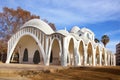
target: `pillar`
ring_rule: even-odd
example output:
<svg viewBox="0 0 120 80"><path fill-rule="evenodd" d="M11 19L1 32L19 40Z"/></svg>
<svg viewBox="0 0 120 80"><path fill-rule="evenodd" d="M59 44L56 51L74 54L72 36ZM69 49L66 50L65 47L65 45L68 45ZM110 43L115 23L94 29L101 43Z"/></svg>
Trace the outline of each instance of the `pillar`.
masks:
<svg viewBox="0 0 120 80"><path fill-rule="evenodd" d="M113 59L112 54L110 55L111 57L111 66L114 66L112 65Z"/></svg>
<svg viewBox="0 0 120 80"><path fill-rule="evenodd" d="M45 44L46 42L45 47L45 52L47 55L48 51L48 44L49 40L47 36L46 35L46 39L45 42L46 40Z"/></svg>
<svg viewBox="0 0 120 80"><path fill-rule="evenodd" d="M75 57L74 61L75 59L74 63L75 61L74 65L76 66L80 65L79 62L80 64L79 55L78 57L79 52L78 52L77 48L75 48L74 53L74 59Z"/></svg>
<svg viewBox="0 0 120 80"><path fill-rule="evenodd" d="M46 56L44 60L44 64L45 66L49 66L49 62L50 58L49 55L46 55Z"/></svg>
<svg viewBox="0 0 120 80"><path fill-rule="evenodd" d="M22 63L22 56L23 58L22 54L23 54L21 50L21 46L20 45L18 49L20 50L18 50L19 54L19 63Z"/></svg>
<svg viewBox="0 0 120 80"><path fill-rule="evenodd" d="M85 46L84 51L84 66L88 65L87 64L87 50Z"/></svg>
<svg viewBox="0 0 120 80"><path fill-rule="evenodd" d="M110 53L108 56L108 64L110 67Z"/></svg>
<svg viewBox="0 0 120 80"><path fill-rule="evenodd" d="M69 47L65 45L67 45L67 41L65 37L63 39L63 48L62 46L63 50L63 54L60 56L63 57L61 63L62 66L67 66L67 55L68 51L67 47Z"/></svg>
<svg viewBox="0 0 120 80"><path fill-rule="evenodd" d="M117 56L113 55L113 61L114 59L113 66L116 66L116 57Z"/></svg>
<svg viewBox="0 0 120 80"><path fill-rule="evenodd" d="M107 66L107 54L105 49L105 66Z"/></svg>
<svg viewBox="0 0 120 80"><path fill-rule="evenodd" d="M99 60L100 62L99 63L101 67L102 65L102 51L100 51L99 56L100 56Z"/></svg>
<svg viewBox="0 0 120 80"><path fill-rule="evenodd" d="M93 66L96 66L96 56L95 49L93 49Z"/></svg>

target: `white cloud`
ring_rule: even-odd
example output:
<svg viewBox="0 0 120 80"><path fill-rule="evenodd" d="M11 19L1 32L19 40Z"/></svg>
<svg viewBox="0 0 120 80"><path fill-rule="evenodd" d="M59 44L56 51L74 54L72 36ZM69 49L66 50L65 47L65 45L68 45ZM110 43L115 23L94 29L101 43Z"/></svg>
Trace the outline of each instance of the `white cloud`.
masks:
<svg viewBox="0 0 120 80"><path fill-rule="evenodd" d="M118 0L113 0L115 1L109 0L79 0L72 1L68 0L60 0L58 3L58 0L46 0L48 1L42 0L38 1L38 0L31 1L25 0L27 1L24 1L25 2L21 4L23 6L22 4L24 4L27 9L31 9L32 8L36 14L40 14L41 17L47 17L50 19L48 20L53 20L55 23L60 24L65 22L66 24L70 24L71 22L75 23L73 22L86 23L92 23L105 21L110 20L115 20L119 18L120 17L119 13L120 15L120 8L119 10L120 5L120 1ZM12 5L18 5L20 6L19 2L20 3L23 2L23 1L24 0L19 1L11 0L9 2L10 5L12 2ZM53 14L54 16L54 17L52 16ZM27 2L27 6L26 4Z"/></svg>
<svg viewBox="0 0 120 80"><path fill-rule="evenodd" d="M119 20L120 18L120 0L87 0L54 0L31 0L33 1L27 0L17 0L19 1L13 0L0 0L1 4L0 7L0 11L2 7L7 6L11 8L12 7L16 8L14 7L20 6L25 9L31 11L33 14L40 15L40 16L42 19L46 19L50 21L50 22L54 22L55 24L59 24L59 26L64 25L70 25L74 23L75 24L80 23L78 24L87 23L94 23L107 21L112 20ZM112 40L108 43L107 47L114 52L115 52L115 48L116 42L117 44L119 40ZM108 32L104 33L110 35L115 35L120 33L120 29L118 30Z"/></svg>
<svg viewBox="0 0 120 80"><path fill-rule="evenodd" d="M41 11L41 8L39 9L41 13L41 14L45 12L47 13L43 14L43 16L50 16L54 15L54 19L53 17L49 17L49 20L52 20L59 24L67 22L66 23L66 24L70 24L71 22L75 23L73 22L86 23L91 23L100 22L112 20L116 20L120 18L120 8L119 10L120 5L120 1L118 0L114 1L110 0L98 0L100 1L92 0L77 0L73 1L65 0L67 1L61 0L60 0L58 4L57 0L48 0L50 1L46 2L45 3L46 6L42 6L45 8ZM48 9L48 7L50 4L51 6ZM44 4L44 1L43 2Z"/></svg>
<svg viewBox="0 0 120 80"><path fill-rule="evenodd" d="M115 53L116 51L116 43L117 45L120 41L120 37L116 35L120 34L120 29L117 30L111 31L104 33L107 34L110 38L111 36L111 39L109 43L107 44L107 48L113 52ZM115 35L116 37L114 40ZM114 36L114 37L113 38L113 36Z"/></svg>
<svg viewBox="0 0 120 80"><path fill-rule="evenodd" d="M116 52L116 44L120 43L119 42L119 40L111 40L107 45L106 47L114 53Z"/></svg>
<svg viewBox="0 0 120 80"><path fill-rule="evenodd" d="M102 22L112 20L118 20L120 17L120 0L113 0L115 1L111 0L74 0L76 1L70 0L59 0L61 1L55 0L38 0L40 1L36 0L32 1L26 0L22 0L18 1L14 0L7 0L6 2L2 0L0 0L1 1L5 3L7 3L6 6L8 5L13 6L21 6L27 9L28 10L32 11L32 13L34 13L41 16L41 17L46 18L50 21L53 22L55 22L57 24L62 24L64 23L68 25L68 24L75 23L91 23Z"/></svg>
<svg viewBox="0 0 120 80"><path fill-rule="evenodd" d="M118 29L118 30L106 32L105 34L106 34L110 36L117 35L115 34L120 34L120 29Z"/></svg>

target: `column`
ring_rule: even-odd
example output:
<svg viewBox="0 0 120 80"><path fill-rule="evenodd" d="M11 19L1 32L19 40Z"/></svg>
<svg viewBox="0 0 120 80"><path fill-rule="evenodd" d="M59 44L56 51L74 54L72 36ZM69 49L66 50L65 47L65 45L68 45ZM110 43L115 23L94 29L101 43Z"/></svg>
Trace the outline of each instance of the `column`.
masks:
<svg viewBox="0 0 120 80"><path fill-rule="evenodd" d="M101 61L99 63L101 67L102 65L102 51L100 51L99 55L100 57L99 61Z"/></svg>
<svg viewBox="0 0 120 80"><path fill-rule="evenodd" d="M19 54L19 63L22 63L22 55L21 51L21 47L20 45L18 49L20 50L18 50Z"/></svg>
<svg viewBox="0 0 120 80"><path fill-rule="evenodd" d="M74 62L74 66L78 66L79 64L79 59L78 55L79 53L77 49L78 48L75 48L74 53L74 55L73 56L75 61Z"/></svg>
<svg viewBox="0 0 120 80"><path fill-rule="evenodd" d="M88 65L87 64L87 50L85 46L84 51L84 66Z"/></svg>
<svg viewBox="0 0 120 80"><path fill-rule="evenodd" d="M107 54L105 49L105 66L107 66Z"/></svg>
<svg viewBox="0 0 120 80"><path fill-rule="evenodd" d="M110 67L110 53L108 56L108 64Z"/></svg>
<svg viewBox="0 0 120 80"><path fill-rule="evenodd" d="M94 48L93 51L93 66L96 66L96 53L94 52L96 52Z"/></svg>
<svg viewBox="0 0 120 80"><path fill-rule="evenodd" d="M42 38L41 43L42 47L44 48L44 34L42 32L42 36L41 40Z"/></svg>
<svg viewBox="0 0 120 80"><path fill-rule="evenodd" d="M49 66L50 61L50 57L52 45L50 46L49 44L49 48L48 51L45 55L45 59L44 62L46 66Z"/></svg>
<svg viewBox="0 0 120 80"><path fill-rule="evenodd" d="M65 37L63 39L63 49L61 57L62 57L61 65L63 66L67 66L67 56L68 48L67 50L68 45L67 47L67 41Z"/></svg>
<svg viewBox="0 0 120 80"><path fill-rule="evenodd" d="M111 55L112 59L112 64L111 64L113 67L114 63L114 59L113 54Z"/></svg>
<svg viewBox="0 0 120 80"><path fill-rule="evenodd" d="M113 58L114 62L113 66L116 66L116 56L114 54L113 56L114 60Z"/></svg>
<svg viewBox="0 0 120 80"><path fill-rule="evenodd" d="M45 52L47 55L48 51L48 42L49 40L47 36L46 35L46 39L45 42L46 40L45 44L46 42L45 46L46 44L45 48Z"/></svg>
<svg viewBox="0 0 120 80"><path fill-rule="evenodd" d="M111 61L111 67L112 65L112 60L113 62L112 54L110 55L111 59L110 57Z"/></svg>
<svg viewBox="0 0 120 80"><path fill-rule="evenodd" d="M44 62L45 66L49 66L50 55L49 54L47 55L46 56L44 60Z"/></svg>
<svg viewBox="0 0 120 80"><path fill-rule="evenodd" d="M39 34L39 41L41 44L41 39L42 33L41 31Z"/></svg>

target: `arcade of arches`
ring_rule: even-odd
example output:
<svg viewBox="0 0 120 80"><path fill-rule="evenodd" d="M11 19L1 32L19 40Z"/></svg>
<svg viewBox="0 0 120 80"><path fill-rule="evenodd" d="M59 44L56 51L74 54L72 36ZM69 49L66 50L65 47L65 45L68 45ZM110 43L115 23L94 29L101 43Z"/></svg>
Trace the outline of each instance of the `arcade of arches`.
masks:
<svg viewBox="0 0 120 80"><path fill-rule="evenodd" d="M101 44L97 43L94 42L94 33L90 30L86 28L84 28L80 29L79 27L75 26L72 28L70 32L69 32L65 30L53 31L50 26L43 21L38 19L32 19L24 24L20 30L12 36L8 42L8 47L7 58L6 63L15 63L26 64L30 64L47 65L45 66L52 65L71 66L115 66L116 62L115 61L115 56L112 52L108 50L103 46Z"/></svg>

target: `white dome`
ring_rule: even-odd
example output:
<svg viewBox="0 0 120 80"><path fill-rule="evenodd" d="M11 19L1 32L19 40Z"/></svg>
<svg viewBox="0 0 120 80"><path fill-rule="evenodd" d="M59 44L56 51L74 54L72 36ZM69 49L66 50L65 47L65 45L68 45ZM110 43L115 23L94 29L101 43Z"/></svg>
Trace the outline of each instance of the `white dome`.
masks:
<svg viewBox="0 0 120 80"><path fill-rule="evenodd" d="M59 33L66 36L69 35L69 32L65 30L60 30L55 33Z"/></svg>
<svg viewBox="0 0 120 80"><path fill-rule="evenodd" d="M84 28L81 29L82 32L87 32L94 33L89 29L84 27Z"/></svg>
<svg viewBox="0 0 120 80"><path fill-rule="evenodd" d="M80 29L78 26L74 26L71 30L70 32L73 33L77 33Z"/></svg>
<svg viewBox="0 0 120 80"><path fill-rule="evenodd" d="M50 34L54 33L53 29L46 23L43 21L39 19L33 19L31 20L30 20L23 25L22 28L27 27L35 27L39 29L45 33L46 34Z"/></svg>

